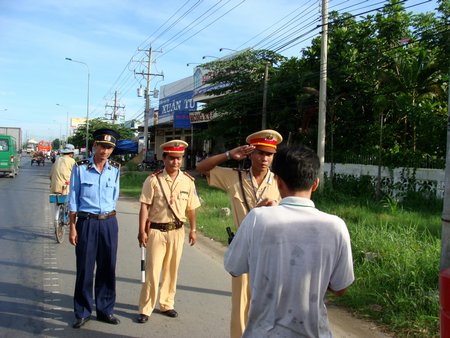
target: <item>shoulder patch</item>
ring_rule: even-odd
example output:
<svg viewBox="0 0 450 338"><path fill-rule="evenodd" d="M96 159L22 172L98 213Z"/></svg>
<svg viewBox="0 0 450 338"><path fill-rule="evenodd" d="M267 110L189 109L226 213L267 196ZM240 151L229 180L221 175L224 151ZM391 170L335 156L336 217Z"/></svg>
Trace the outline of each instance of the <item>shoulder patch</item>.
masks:
<svg viewBox="0 0 450 338"><path fill-rule="evenodd" d="M185 176L186 176L192 180L193 181L195 181L195 178L190 175L189 173L185 172L183 172Z"/></svg>
<svg viewBox="0 0 450 338"><path fill-rule="evenodd" d="M162 173L163 172L162 168L161 170L158 170L150 174L148 175L152 177L153 177L158 175Z"/></svg>
<svg viewBox="0 0 450 338"><path fill-rule="evenodd" d="M76 166L80 166L86 164L90 163L89 162L89 160L87 159L83 160L81 160L76 162L76 164L75 162Z"/></svg>
<svg viewBox="0 0 450 338"><path fill-rule="evenodd" d="M120 169L121 166L120 163L110 160L107 161L109 161L109 165L118 169Z"/></svg>

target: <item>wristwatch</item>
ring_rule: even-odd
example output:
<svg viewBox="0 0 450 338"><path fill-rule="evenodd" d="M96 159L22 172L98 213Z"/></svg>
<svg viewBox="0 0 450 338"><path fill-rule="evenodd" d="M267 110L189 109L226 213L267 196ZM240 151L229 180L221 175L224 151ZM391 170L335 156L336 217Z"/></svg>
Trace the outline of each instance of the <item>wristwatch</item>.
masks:
<svg viewBox="0 0 450 338"><path fill-rule="evenodd" d="M227 160L230 160L231 159L231 155L229 151L226 151L225 154L227 158Z"/></svg>

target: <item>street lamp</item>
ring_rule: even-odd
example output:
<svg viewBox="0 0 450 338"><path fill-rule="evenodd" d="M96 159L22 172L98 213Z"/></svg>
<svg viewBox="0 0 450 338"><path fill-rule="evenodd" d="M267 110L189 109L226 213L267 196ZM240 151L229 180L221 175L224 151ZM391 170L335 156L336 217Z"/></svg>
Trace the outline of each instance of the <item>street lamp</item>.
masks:
<svg viewBox="0 0 450 338"><path fill-rule="evenodd" d="M69 111L67 110L66 114L66 143L68 142L69 132ZM68 109L67 107L58 103L56 103L57 106L67 108L65 109Z"/></svg>
<svg viewBox="0 0 450 338"><path fill-rule="evenodd" d="M210 58L219 59L219 57L207 55L203 56L202 55L202 59L204 59L208 57Z"/></svg>
<svg viewBox="0 0 450 338"><path fill-rule="evenodd" d="M201 64L202 63L198 63L190 62L192 63L187 63L186 66L189 67L191 65L197 64Z"/></svg>
<svg viewBox="0 0 450 338"><path fill-rule="evenodd" d="M86 123L86 158L90 157L89 156L89 103L90 83L90 72L89 67L87 63L69 58L66 57L65 60L85 65L87 69L87 77L88 81L87 86L87 104Z"/></svg>
<svg viewBox="0 0 450 338"><path fill-rule="evenodd" d="M221 48L220 47L219 52L225 51L223 50L228 50L234 52L238 52L238 50L236 50L228 48Z"/></svg>

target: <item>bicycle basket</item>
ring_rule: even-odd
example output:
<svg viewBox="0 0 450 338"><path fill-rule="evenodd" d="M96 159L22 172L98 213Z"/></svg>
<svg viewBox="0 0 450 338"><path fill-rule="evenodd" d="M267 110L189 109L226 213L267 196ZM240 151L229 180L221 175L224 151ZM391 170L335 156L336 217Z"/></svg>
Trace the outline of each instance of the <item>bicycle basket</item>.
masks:
<svg viewBox="0 0 450 338"><path fill-rule="evenodd" d="M56 203L61 204L65 203L68 198L68 195L52 194L50 194L49 197L49 202L52 203Z"/></svg>

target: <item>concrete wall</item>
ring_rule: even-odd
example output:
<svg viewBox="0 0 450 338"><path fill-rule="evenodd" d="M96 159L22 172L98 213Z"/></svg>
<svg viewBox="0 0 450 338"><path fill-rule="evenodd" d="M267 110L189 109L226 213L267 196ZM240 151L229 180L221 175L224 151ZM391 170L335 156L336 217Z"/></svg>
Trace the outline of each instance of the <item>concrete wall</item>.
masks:
<svg viewBox="0 0 450 338"><path fill-rule="evenodd" d="M424 169L420 168L416 169L406 168L400 168L390 169L382 166L381 174L382 178L385 178L395 185L404 182L404 177L414 178L415 180L417 191L426 187L436 192L437 197L443 198L444 194L445 177L445 173L443 169ZM371 165L349 164L335 164L334 171L335 174L340 174L358 177L363 176L371 176L375 182L378 175L378 166ZM330 176L330 171L331 167L330 163L324 163L324 172L328 178Z"/></svg>

